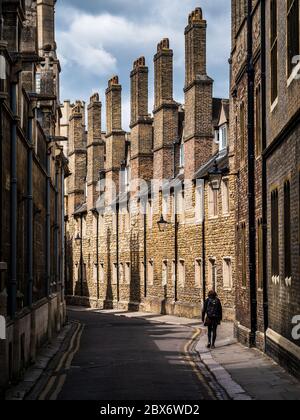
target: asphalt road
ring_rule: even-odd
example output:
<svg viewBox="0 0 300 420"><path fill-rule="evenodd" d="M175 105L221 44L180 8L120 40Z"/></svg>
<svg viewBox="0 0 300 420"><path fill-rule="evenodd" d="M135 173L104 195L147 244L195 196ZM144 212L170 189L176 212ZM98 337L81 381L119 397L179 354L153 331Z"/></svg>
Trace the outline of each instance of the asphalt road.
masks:
<svg viewBox="0 0 300 420"><path fill-rule="evenodd" d="M146 319L132 319L116 315L91 312L76 312L70 311L69 316L71 320L76 320L85 325L81 338L79 348L72 361L70 369L66 374L65 380L58 398L60 400L85 400L96 401L109 400L113 401L134 400L191 400L196 401L208 399L207 387L184 356L184 349L194 335L193 329L176 325L168 325L151 321L151 315Z"/></svg>

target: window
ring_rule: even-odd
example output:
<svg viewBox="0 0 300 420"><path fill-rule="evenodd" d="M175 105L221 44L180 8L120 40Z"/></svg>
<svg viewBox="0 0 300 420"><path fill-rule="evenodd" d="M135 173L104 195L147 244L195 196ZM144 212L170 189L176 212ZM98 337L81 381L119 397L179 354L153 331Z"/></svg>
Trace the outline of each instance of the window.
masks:
<svg viewBox="0 0 300 420"><path fill-rule="evenodd" d="M196 197L195 216L195 220L197 224L199 224L203 223L204 217L204 184L202 181L202 185L197 186L196 190L195 191Z"/></svg>
<svg viewBox="0 0 300 420"><path fill-rule="evenodd" d="M140 280L142 285L144 285L145 281L145 265L143 261L140 265Z"/></svg>
<svg viewBox="0 0 300 420"><path fill-rule="evenodd" d="M79 281L80 277L80 267L78 263L76 263L74 269L74 279L76 283Z"/></svg>
<svg viewBox="0 0 300 420"><path fill-rule="evenodd" d="M259 85L256 89L256 124L255 128L256 136L256 156L260 156L262 152L262 119L261 98L261 86Z"/></svg>
<svg viewBox="0 0 300 420"><path fill-rule="evenodd" d="M197 288L201 288L203 283L203 270L202 259L196 259L195 264L195 287Z"/></svg>
<svg viewBox="0 0 300 420"><path fill-rule="evenodd" d="M112 271L112 284L117 284L118 270L117 263L114 263L112 269L113 273Z"/></svg>
<svg viewBox="0 0 300 420"><path fill-rule="evenodd" d="M115 235L117 231L117 216L116 212L113 212L112 215L112 231Z"/></svg>
<svg viewBox="0 0 300 420"><path fill-rule="evenodd" d="M179 265L178 269L178 273L179 287L184 288L185 286L185 262L184 260L180 260L178 265Z"/></svg>
<svg viewBox="0 0 300 420"><path fill-rule="evenodd" d="M162 285L163 287L167 286L168 280L168 263L167 261L163 261L162 266Z"/></svg>
<svg viewBox="0 0 300 420"><path fill-rule="evenodd" d="M100 272L99 277L100 283L104 283L105 281L105 274L104 267L104 263L100 263Z"/></svg>
<svg viewBox="0 0 300 420"><path fill-rule="evenodd" d="M228 139L227 126L225 123L220 129L220 138L219 142L220 150L221 151L227 148L228 144Z"/></svg>
<svg viewBox="0 0 300 420"><path fill-rule="evenodd" d="M154 284L154 261L152 260L151 259L148 263L148 284L153 286Z"/></svg>
<svg viewBox="0 0 300 420"><path fill-rule="evenodd" d="M93 267L93 280L94 284L97 284L98 282L98 265L96 262Z"/></svg>
<svg viewBox="0 0 300 420"><path fill-rule="evenodd" d="M299 0L287 0L287 58L288 78L292 74L294 62L294 57L300 54L299 41Z"/></svg>
<svg viewBox="0 0 300 420"><path fill-rule="evenodd" d="M261 218L258 222L257 241L257 270L258 288L262 290L263 288L263 279L264 273L263 266L264 262L263 243L263 222Z"/></svg>
<svg viewBox="0 0 300 420"><path fill-rule="evenodd" d="M87 228L86 217L82 217L82 235L84 239L87 235Z"/></svg>
<svg viewBox="0 0 300 420"><path fill-rule="evenodd" d="M147 205L147 220L148 228L151 229L152 229L153 225L153 204L151 200L148 200Z"/></svg>
<svg viewBox="0 0 300 420"><path fill-rule="evenodd" d="M280 277L279 279L280 274L279 269L279 208L278 193L277 189L272 192L271 197L271 239L272 245L271 244L272 259L272 280L275 284L279 283Z"/></svg>
<svg viewBox="0 0 300 420"><path fill-rule="evenodd" d="M179 223L184 224L185 222L185 195L183 190L179 190L176 194L176 202L177 200L176 210L178 217L178 219Z"/></svg>
<svg viewBox="0 0 300 420"><path fill-rule="evenodd" d="M209 286L211 289L216 291L217 289L217 269L216 260L213 258L212 257L209 261Z"/></svg>
<svg viewBox="0 0 300 420"><path fill-rule="evenodd" d="M278 96L278 42L277 19L277 0L271 0L271 8L270 12L271 26L271 38L270 42L271 46L271 101L273 105Z"/></svg>
<svg viewBox="0 0 300 420"><path fill-rule="evenodd" d="M241 161L244 161L245 159L245 145L246 147L245 140L245 105L243 101L240 108L240 150Z"/></svg>
<svg viewBox="0 0 300 420"><path fill-rule="evenodd" d="M130 262L126 262L125 267L125 280L126 284L130 284L131 282L131 264Z"/></svg>
<svg viewBox="0 0 300 420"><path fill-rule="evenodd" d="M35 79L35 83L36 89L35 89L37 94L40 94L41 92L41 75L40 73L36 73Z"/></svg>
<svg viewBox="0 0 300 420"><path fill-rule="evenodd" d="M169 219L169 195L165 194L163 194L162 199L162 211L164 219L164 220L168 221Z"/></svg>
<svg viewBox="0 0 300 420"><path fill-rule="evenodd" d="M101 237L105 236L105 219L103 214L99 216L99 234Z"/></svg>
<svg viewBox="0 0 300 420"><path fill-rule="evenodd" d="M120 283L124 283L125 281L125 274L124 265L122 262L120 265L120 274L119 272L120 279Z"/></svg>
<svg viewBox="0 0 300 420"><path fill-rule="evenodd" d="M226 289L232 289L232 261L230 257L225 257L223 260L223 287Z"/></svg>
<svg viewBox="0 0 300 420"><path fill-rule="evenodd" d="M212 217L217 217L218 215L218 191L214 190L209 184L208 189L209 201L208 205L209 209L209 216Z"/></svg>
<svg viewBox="0 0 300 420"><path fill-rule="evenodd" d="M243 223L241 229L241 254L242 274L242 287L246 287L247 285L247 242L246 225L247 224Z"/></svg>
<svg viewBox="0 0 300 420"><path fill-rule="evenodd" d="M222 209L223 215L227 215L230 213L230 209L229 186L229 180L227 179L223 179L222 184Z"/></svg>
<svg viewBox="0 0 300 420"><path fill-rule="evenodd" d="M290 183L291 182L287 181L284 186L284 241L285 247L284 245L285 265L285 279L290 280L292 276L292 270L291 253L292 251L291 246L291 200L290 187Z"/></svg>

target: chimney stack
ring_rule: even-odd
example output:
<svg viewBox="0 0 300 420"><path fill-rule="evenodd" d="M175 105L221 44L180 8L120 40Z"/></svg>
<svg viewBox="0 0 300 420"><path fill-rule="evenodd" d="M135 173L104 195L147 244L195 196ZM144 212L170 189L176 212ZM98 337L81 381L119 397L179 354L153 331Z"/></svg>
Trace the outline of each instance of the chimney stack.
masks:
<svg viewBox="0 0 300 420"><path fill-rule="evenodd" d="M173 99L173 52L170 48L169 39L163 39L158 45L156 54L154 58L155 78L155 98L154 121L154 179L169 179L173 177L173 143L178 139L178 105Z"/></svg>
<svg viewBox="0 0 300 420"><path fill-rule="evenodd" d="M87 148L85 130L83 124L83 119L84 107L81 102L77 102L73 109L70 119L69 134L69 152L68 156L71 175L68 179L68 192L69 196L68 209L68 214L73 214L78 207L84 203L85 199L85 182L87 170L86 159L87 161Z"/></svg>
<svg viewBox="0 0 300 420"><path fill-rule="evenodd" d="M107 194L108 205L114 198L112 193L113 191L108 185L115 186L117 195L120 191L120 172L122 164L125 159L126 134L122 129L122 120L121 97L122 88L119 82L118 76L114 76L108 83L108 87L106 91L106 108L107 124L106 147L106 179L108 187Z"/></svg>
<svg viewBox="0 0 300 420"><path fill-rule="evenodd" d="M148 181L152 180L153 172L153 159L152 150L153 134L152 125L153 121L148 112L148 75L149 71L146 65L144 56L134 62L131 74L131 176L133 180L142 179Z"/></svg>
<svg viewBox="0 0 300 420"><path fill-rule="evenodd" d="M87 149L87 184L88 188L87 203L87 209L90 210L94 209L98 198L99 192L97 192L97 186L99 179L99 173L104 170L105 143L102 139L101 124L101 120L102 104L99 98L99 94L94 94L90 99L90 103L88 107L88 126Z"/></svg>
<svg viewBox="0 0 300 420"><path fill-rule="evenodd" d="M203 18L203 14L201 8L197 8L189 15L188 24L185 30L186 60L186 85L184 90L185 94L185 127L184 131L185 171L185 175L186 179L192 179L199 167L205 163L212 155L213 136L212 105L213 81L206 73L206 32L207 26L206 22Z"/></svg>

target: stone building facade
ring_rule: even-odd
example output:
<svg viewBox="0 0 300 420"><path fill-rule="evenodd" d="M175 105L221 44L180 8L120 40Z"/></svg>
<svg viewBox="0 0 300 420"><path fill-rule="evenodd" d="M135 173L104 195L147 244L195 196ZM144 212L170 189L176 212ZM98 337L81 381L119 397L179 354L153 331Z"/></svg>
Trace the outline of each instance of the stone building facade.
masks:
<svg viewBox="0 0 300 420"><path fill-rule="evenodd" d="M21 377L27 366L34 362L39 347L59 331L65 319L64 280L64 180L68 173L67 161L59 144L62 139L59 135L61 112L58 95L60 66L56 56L56 49L54 29L54 0L28 0L16 1L2 0L1 4L0 75L0 152L1 178L0 191L1 195L0 234L0 315L6 319L6 340L0 340L0 390Z"/></svg>
<svg viewBox="0 0 300 420"><path fill-rule="evenodd" d="M230 167L233 163L233 147L229 141L229 100L213 98L213 81L206 73L206 23L201 9L197 8L190 14L185 32L186 48L186 63L185 104L179 104L173 97L173 51L167 38L159 42L154 59L154 94L155 100L153 114L149 113L148 90L148 69L144 56L134 61L131 73L131 125L128 134L121 127L122 89L117 75L110 80L106 92L106 132L101 127L101 104L98 94L93 95L87 109L88 128L85 127L85 104L65 102L62 107L64 133L68 136L68 156L71 175L68 179L66 203L67 291L69 302L102 308L138 309L190 317L200 317L203 300L209 289L215 288L223 301L226 319L235 319L234 278L236 270L235 249L235 210L236 176ZM224 175L219 189L214 189L209 175L217 168Z"/></svg>
<svg viewBox="0 0 300 420"><path fill-rule="evenodd" d="M295 321L300 312L299 283L299 85L299 62L300 58L299 27L300 16L299 1L284 2L270 0L268 1L232 1L232 32L230 129L234 151L235 171L237 175L237 192L236 209L238 274L236 278L236 332L241 341L249 345L255 345L269 354L299 377L299 340L294 333Z"/></svg>

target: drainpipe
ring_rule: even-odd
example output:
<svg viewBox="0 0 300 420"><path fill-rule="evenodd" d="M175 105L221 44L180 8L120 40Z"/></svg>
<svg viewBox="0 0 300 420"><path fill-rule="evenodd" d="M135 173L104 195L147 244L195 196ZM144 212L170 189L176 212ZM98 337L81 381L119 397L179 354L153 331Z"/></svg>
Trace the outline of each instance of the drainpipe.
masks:
<svg viewBox="0 0 300 420"><path fill-rule="evenodd" d="M56 161L55 164L55 212L54 233L54 247L55 269L55 279L57 290L58 292L59 274L59 205L58 201L59 197L58 193L59 189L59 170L58 161Z"/></svg>
<svg viewBox="0 0 300 420"><path fill-rule="evenodd" d="M0 98L0 202L3 203L3 151L3 129L2 114L3 100L4 99ZM3 207L1 204L0 209L0 261L2 261L3 252L2 247L3 242L2 238L3 226ZM2 284L0 278L0 288ZM1 276L1 272L0 270L0 274Z"/></svg>
<svg viewBox="0 0 300 420"><path fill-rule="evenodd" d="M120 279L119 260L119 209L119 201L116 206L116 251L117 257L116 255L117 263L117 302L121 301L120 300Z"/></svg>
<svg viewBox="0 0 300 420"><path fill-rule="evenodd" d="M145 205L144 220L144 297L147 298L147 275L147 216L146 207Z"/></svg>
<svg viewBox="0 0 300 420"><path fill-rule="evenodd" d="M175 244L174 242L175 248L175 282L174 286L175 302L178 302L178 261L179 263L178 254L178 231L179 225L178 220L177 209L175 209ZM176 199L175 197L175 201L176 203Z"/></svg>
<svg viewBox="0 0 300 420"><path fill-rule="evenodd" d="M98 211L94 211L96 212L97 221L96 238L96 257L97 263L96 261L97 267L97 301L101 300L100 299L100 287L99 268L100 268L99 261L99 215Z"/></svg>
<svg viewBox="0 0 300 420"><path fill-rule="evenodd" d="M65 211L64 207L65 191L65 176L64 167L62 164L61 173L61 296L62 302L64 301L65 289L65 236Z"/></svg>
<svg viewBox="0 0 300 420"><path fill-rule="evenodd" d="M17 113L17 84L13 83L11 87L11 107L13 115L13 120L11 130L11 241L10 264L10 277L8 287L8 314L13 319L15 318L16 310L17 282L17 120L18 122Z"/></svg>
<svg viewBox="0 0 300 420"><path fill-rule="evenodd" d="M28 285L27 298L28 306L31 307L33 302L33 116L30 116L28 123L28 142L29 146L28 151L27 181L27 258L28 280Z"/></svg>
<svg viewBox="0 0 300 420"><path fill-rule="evenodd" d="M205 230L206 226L205 213L205 181L203 181L203 208L202 219L203 217L202 224L202 272L203 278L202 282L203 294L203 309L206 299L206 237Z"/></svg>
<svg viewBox="0 0 300 420"><path fill-rule="evenodd" d="M248 100L248 188L249 236L249 261L250 281L251 331L250 344L255 346L257 327L257 297L256 274L256 229L255 206L255 146L254 123L254 89L255 73L253 61L253 33L252 0L248 0L247 21L247 78Z"/></svg>
<svg viewBox="0 0 300 420"><path fill-rule="evenodd" d="M81 228L80 226L81 232L80 237L81 235L80 250L80 274L81 280L80 284L81 288L81 297L85 296L84 295L83 280L83 216L81 213L81 220L80 218L81 224Z"/></svg>
<svg viewBox="0 0 300 420"><path fill-rule="evenodd" d="M264 322L265 334L269 326L268 305L268 287L267 252L268 248L267 233L267 202L268 204L267 195L268 197L267 188L267 173L266 158L263 153L262 186L262 196L263 218L263 278ZM265 150L267 146L266 112L266 41L266 6L264 0L261 4L261 70L262 76L261 74L262 116L262 150Z"/></svg>
<svg viewBox="0 0 300 420"><path fill-rule="evenodd" d="M51 292L50 288L51 288L50 282L51 278L51 262L50 258L51 250L51 218L50 195L50 182L51 178L50 171L50 163L51 149L48 144L47 154L46 159L46 171L47 175L46 186L46 296L49 297Z"/></svg>

